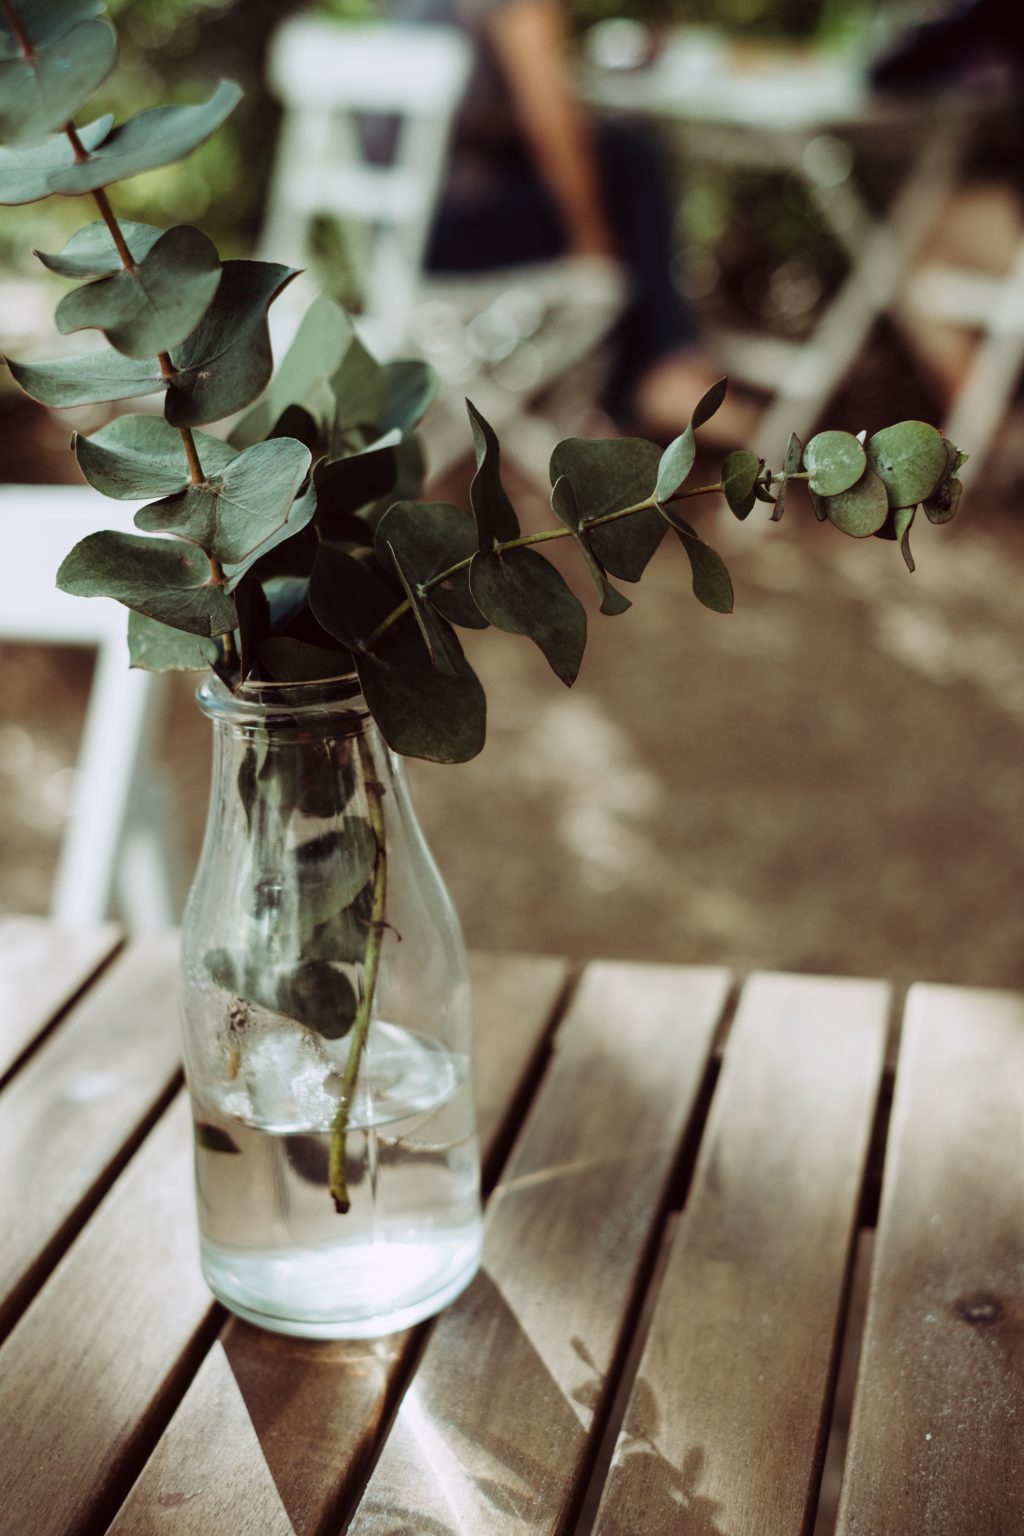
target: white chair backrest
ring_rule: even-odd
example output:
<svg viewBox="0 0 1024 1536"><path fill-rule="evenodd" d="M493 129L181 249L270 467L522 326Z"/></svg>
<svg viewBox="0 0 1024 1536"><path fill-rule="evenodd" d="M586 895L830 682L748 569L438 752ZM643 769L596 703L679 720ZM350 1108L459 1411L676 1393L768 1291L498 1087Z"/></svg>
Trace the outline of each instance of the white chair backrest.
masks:
<svg viewBox="0 0 1024 1536"><path fill-rule="evenodd" d="M106 502L88 486L10 485L0 488L0 520L7 556L0 598L0 639L37 644L90 646L98 652L87 708L68 826L62 844L50 913L59 921L72 925L92 924L109 916L117 895L124 919L135 928L158 927L178 918L167 870L143 844L130 838L131 812L148 777L144 767L164 678L128 667L125 608L105 598L82 599L59 592L54 583L60 562L78 540L102 526L129 532L137 503Z"/></svg>
<svg viewBox="0 0 1024 1536"><path fill-rule="evenodd" d="M363 234L360 279L364 310L358 327L373 351L386 358L402 344L415 298L454 113L462 97L473 57L469 41L455 28L394 23L342 24L301 16L282 25L272 43L267 69L271 86L283 105L284 115L258 254L266 259L307 265L314 219L326 215ZM361 120L369 113L395 118L394 157L385 165L367 158ZM299 284L285 308L299 308L303 288Z"/></svg>

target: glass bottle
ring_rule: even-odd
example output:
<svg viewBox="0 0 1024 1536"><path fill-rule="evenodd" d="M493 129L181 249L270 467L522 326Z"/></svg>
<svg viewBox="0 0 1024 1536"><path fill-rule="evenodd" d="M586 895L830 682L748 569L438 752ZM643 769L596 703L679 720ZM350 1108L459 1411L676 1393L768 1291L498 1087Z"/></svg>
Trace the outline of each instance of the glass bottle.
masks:
<svg viewBox="0 0 1024 1536"><path fill-rule="evenodd" d="M247 686L236 696L214 678L199 687L199 705L214 723L215 741L211 803L203 850L183 922L183 983L186 1073L193 1106L201 1261L214 1294L236 1314L273 1331L320 1338L367 1338L405 1327L439 1310L470 1282L480 1258L479 1160L471 1063L468 970L458 919L414 816L401 763L384 745L353 680L297 685Z"/></svg>

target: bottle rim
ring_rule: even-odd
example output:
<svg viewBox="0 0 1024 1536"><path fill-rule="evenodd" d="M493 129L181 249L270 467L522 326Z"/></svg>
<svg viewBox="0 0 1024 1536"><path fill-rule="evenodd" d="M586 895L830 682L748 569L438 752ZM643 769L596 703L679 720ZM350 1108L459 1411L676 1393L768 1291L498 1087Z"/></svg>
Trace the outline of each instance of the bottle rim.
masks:
<svg viewBox="0 0 1024 1536"><path fill-rule="evenodd" d="M333 678L299 682L245 682L235 693L212 671L198 685L196 697L200 711L216 723L239 729L249 726L264 729L309 728L315 721L328 722L333 730L355 735L365 730L370 718L357 675L350 673Z"/></svg>

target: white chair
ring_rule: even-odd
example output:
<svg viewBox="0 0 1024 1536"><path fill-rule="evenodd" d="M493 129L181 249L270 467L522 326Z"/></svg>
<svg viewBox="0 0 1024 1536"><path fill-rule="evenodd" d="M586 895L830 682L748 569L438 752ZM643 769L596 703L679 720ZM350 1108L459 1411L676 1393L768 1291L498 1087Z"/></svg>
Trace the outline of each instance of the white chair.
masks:
<svg viewBox="0 0 1024 1536"><path fill-rule="evenodd" d="M503 447L544 478L554 436L531 415L530 402L594 351L622 307L623 280L612 264L560 261L476 275L425 276L423 262L453 118L468 80L473 51L457 29L395 23L344 24L300 16L279 28L271 45L267 74L285 112L258 252L261 258L307 266L317 218L327 217L343 224L361 288L362 306L356 326L373 355L384 361L405 349L429 358L443 379L429 431L431 468L438 473L470 447L463 398L467 391L503 437ZM291 336L314 291L309 276L291 285L271 312L275 351ZM362 127L367 113L393 117L396 127L393 156L387 165L375 164L367 156Z"/></svg>
<svg viewBox="0 0 1024 1536"><path fill-rule="evenodd" d="M89 646L98 653L88 701L67 829L63 838L50 914L63 925L90 925L115 914L134 932L166 927L180 918L179 886L163 834L167 826L166 791L149 751L169 680L162 676L128 668L125 609L109 599L72 597L57 590L54 579L61 561L77 540L103 526L129 531L137 504L107 501L88 486L8 485L0 489L0 525L4 526L7 555L0 605L0 640L30 644Z"/></svg>

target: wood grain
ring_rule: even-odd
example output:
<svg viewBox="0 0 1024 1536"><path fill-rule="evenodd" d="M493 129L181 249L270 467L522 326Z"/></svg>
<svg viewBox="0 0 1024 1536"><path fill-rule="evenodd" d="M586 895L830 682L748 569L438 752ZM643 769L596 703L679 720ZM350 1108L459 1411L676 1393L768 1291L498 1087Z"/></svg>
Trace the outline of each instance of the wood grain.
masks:
<svg viewBox="0 0 1024 1536"><path fill-rule="evenodd" d="M119 942L119 931L113 924L82 930L61 930L42 917L4 916L0 918L0 1080L5 1076L23 1053L109 957Z"/></svg>
<svg viewBox="0 0 1024 1536"><path fill-rule="evenodd" d="M115 961L0 1095L0 1330L27 1297L76 1229L77 1214L115 1169L126 1145L143 1130L171 1086L178 1070L179 1034L176 939L171 936L130 948Z"/></svg>
<svg viewBox="0 0 1024 1536"><path fill-rule="evenodd" d="M600 964L588 967L559 1035L550 1068L488 1213L484 1270L467 1293L439 1318L351 1526L352 1536L451 1536L561 1531L576 1506L614 1382L613 1368L650 1256L677 1151L704 1077L728 980L722 971Z"/></svg>
<svg viewBox="0 0 1024 1536"><path fill-rule="evenodd" d="M393 1395L421 1335L417 1330L376 1341L323 1344L279 1337L231 1319L210 1352L112 1528L111 1536L169 1533L180 1536L310 1536L324 1529L365 1469L389 1413ZM496 955L472 958L472 972L481 1139L485 1166L503 1135L505 1119L542 1046L569 973L565 961Z"/></svg>
<svg viewBox="0 0 1024 1536"><path fill-rule="evenodd" d="M0 1349L0 1421L4 1426L4 1454L0 1461L0 1501L5 1529L17 1536L72 1536L106 1526L102 1514L117 1497L120 1483L131 1475L150 1421L179 1372L190 1374L213 1312L211 1299L199 1272L192 1188L192 1131L188 1103L181 1093Z"/></svg>
<svg viewBox="0 0 1024 1536"><path fill-rule="evenodd" d="M841 1536L1018 1536L1024 1529L1024 1002L1020 995L921 985L910 992L903 1029L866 1331L838 1523Z"/></svg>
<svg viewBox="0 0 1024 1536"><path fill-rule="evenodd" d="M884 1057L888 989L877 983L790 976L755 976L745 988L729 1038L688 1201L680 1222L594 1529L603 1536L685 1532L687 1536L797 1536L812 1524L842 1304L870 1129Z"/></svg>

